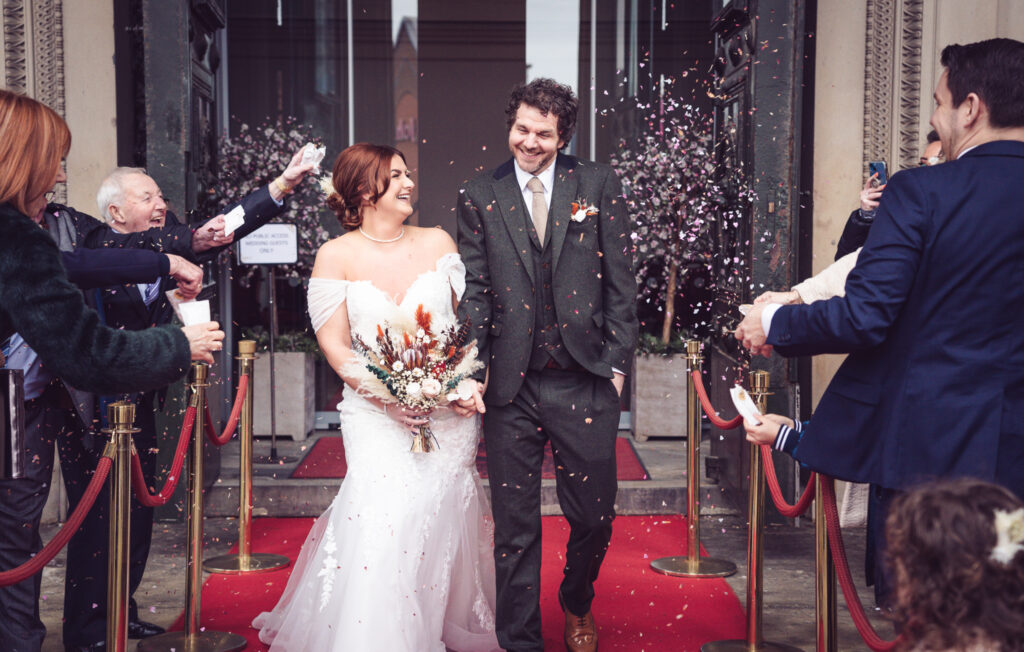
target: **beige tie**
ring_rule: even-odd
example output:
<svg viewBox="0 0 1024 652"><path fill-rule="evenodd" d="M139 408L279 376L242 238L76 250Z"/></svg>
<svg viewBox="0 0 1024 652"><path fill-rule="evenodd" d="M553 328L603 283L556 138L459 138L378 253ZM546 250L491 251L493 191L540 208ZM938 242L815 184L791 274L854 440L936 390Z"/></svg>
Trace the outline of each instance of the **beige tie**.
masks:
<svg viewBox="0 0 1024 652"><path fill-rule="evenodd" d="M531 216L540 242L543 246L548 218L548 209L543 185L537 176L533 176L525 186L533 193Z"/></svg>

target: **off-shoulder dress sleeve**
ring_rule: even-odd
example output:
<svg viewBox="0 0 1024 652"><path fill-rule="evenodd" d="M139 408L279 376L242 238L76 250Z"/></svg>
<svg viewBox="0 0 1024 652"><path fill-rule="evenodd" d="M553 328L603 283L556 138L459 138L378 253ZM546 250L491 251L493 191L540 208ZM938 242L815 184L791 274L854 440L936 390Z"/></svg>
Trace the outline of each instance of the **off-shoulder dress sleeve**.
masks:
<svg viewBox="0 0 1024 652"><path fill-rule="evenodd" d="M437 262L436 269L447 276L450 284L456 295L457 299L461 300L466 288L466 268L459 254L457 253L449 253L441 257Z"/></svg>
<svg viewBox="0 0 1024 652"><path fill-rule="evenodd" d="M340 306L345 302L350 281L335 279L320 278L312 277L309 282L307 294L308 309L314 332L318 331L333 315Z"/></svg>

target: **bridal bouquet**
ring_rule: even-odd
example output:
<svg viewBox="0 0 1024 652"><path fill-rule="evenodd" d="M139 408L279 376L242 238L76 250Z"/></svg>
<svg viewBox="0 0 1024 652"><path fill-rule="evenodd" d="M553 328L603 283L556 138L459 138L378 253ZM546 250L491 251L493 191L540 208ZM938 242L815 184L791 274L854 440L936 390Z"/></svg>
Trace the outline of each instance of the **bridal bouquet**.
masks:
<svg viewBox="0 0 1024 652"><path fill-rule="evenodd" d="M386 322L377 325L377 338L372 346L357 335L353 335L353 350L358 360L347 370L358 379L360 389L388 404L396 404L413 409L426 410L472 396L472 386L468 376L484 366L477 358L475 342L466 343L470 332L470 323L452 324L439 334L433 332L431 314L423 309L422 303L415 311L415 323L405 325ZM418 452L428 452L438 445L428 426L420 426L420 431L414 438L412 450Z"/></svg>

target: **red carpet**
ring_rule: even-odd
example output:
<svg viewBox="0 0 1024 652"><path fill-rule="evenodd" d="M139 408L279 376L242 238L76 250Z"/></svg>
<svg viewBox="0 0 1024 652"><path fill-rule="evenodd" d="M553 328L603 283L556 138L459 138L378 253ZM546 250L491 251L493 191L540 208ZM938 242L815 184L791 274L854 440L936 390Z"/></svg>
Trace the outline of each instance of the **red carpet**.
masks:
<svg viewBox="0 0 1024 652"><path fill-rule="evenodd" d="M347 470L345 459L343 440L340 436L320 437L289 477L296 478L343 478ZM617 476L620 481L649 479L645 469L628 438L618 437L616 443ZM542 471L542 479L555 479L555 465L549 443L546 448ZM487 478L486 459L486 451L482 440L479 446L476 463L480 478Z"/></svg>
<svg viewBox="0 0 1024 652"><path fill-rule="evenodd" d="M616 518L613 540L596 586L597 595L593 607L600 634L600 649L634 652L696 652L704 642L725 639L742 639L744 635L744 614L739 601L723 579L675 579L650 571L649 562L654 558L685 553L685 520L677 516L629 516ZM248 576L210 575L204 585L201 600L203 629L214 631L228 631L245 636L251 644L245 650L267 651L248 624L258 613L272 608L283 590L291 568ZM562 517L543 517L544 530L541 607L546 648L560 651L563 620L555 595L560 579L568 526ZM307 519L255 519L253 551L283 554L294 560L313 520ZM180 630L184 624L181 616L171 630Z"/></svg>

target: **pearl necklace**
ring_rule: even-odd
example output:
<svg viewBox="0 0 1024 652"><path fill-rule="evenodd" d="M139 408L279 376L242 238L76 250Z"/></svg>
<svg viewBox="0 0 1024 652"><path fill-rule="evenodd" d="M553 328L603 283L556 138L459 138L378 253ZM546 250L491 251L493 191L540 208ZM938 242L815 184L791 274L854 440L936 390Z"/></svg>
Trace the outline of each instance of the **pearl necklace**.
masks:
<svg viewBox="0 0 1024 652"><path fill-rule="evenodd" d="M357 228L361 234L366 238L371 241L378 243L392 243L397 241L403 237L405 232L404 225L402 228L401 232L396 236L390 239L379 239L371 236L364 231L361 226Z"/></svg>

